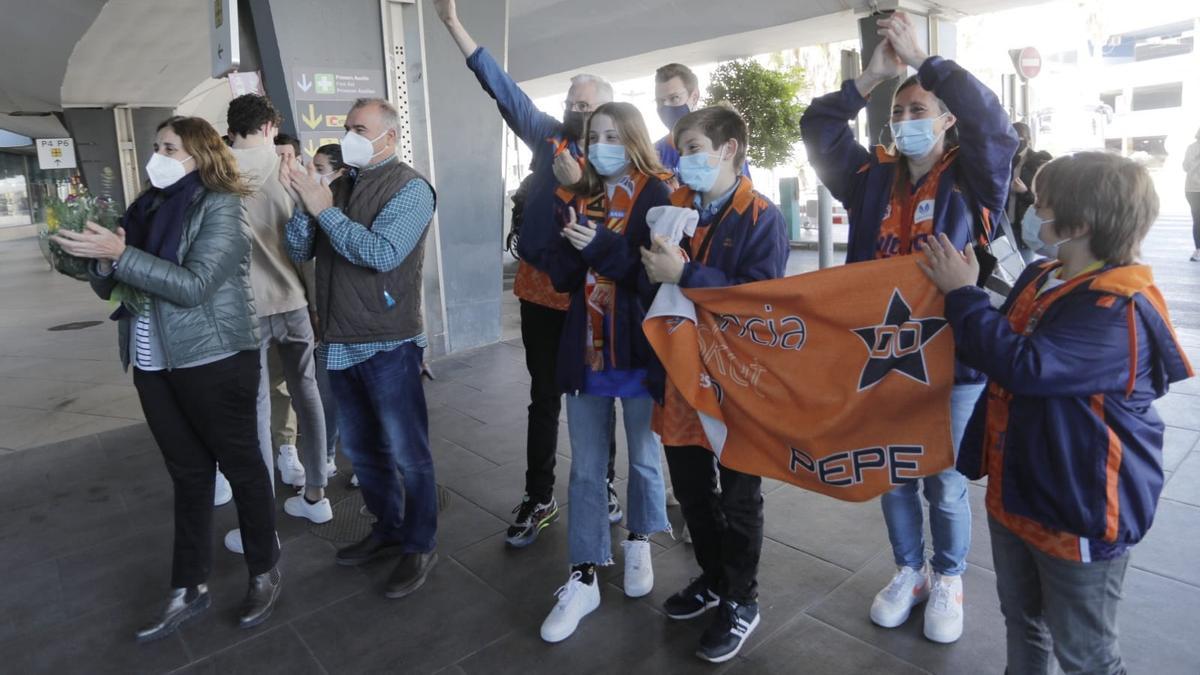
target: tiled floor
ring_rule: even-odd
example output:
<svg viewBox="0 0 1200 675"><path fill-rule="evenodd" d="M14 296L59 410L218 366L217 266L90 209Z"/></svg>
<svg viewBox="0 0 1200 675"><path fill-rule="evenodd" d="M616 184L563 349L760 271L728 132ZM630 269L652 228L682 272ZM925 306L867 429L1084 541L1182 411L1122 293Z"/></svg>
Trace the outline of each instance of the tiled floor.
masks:
<svg viewBox="0 0 1200 675"><path fill-rule="evenodd" d="M691 656L703 622L669 622L658 605L695 572L689 547L666 536L654 537L655 591L645 599L629 600L621 592L621 563L603 571L602 605L565 644L546 646L536 632L566 571L566 514L530 549L514 552L503 545L503 529L523 484L526 373L510 300L506 298L505 342L434 363L439 380L427 387L438 479L450 495L439 526L441 561L426 587L406 600L386 601L379 591L391 565L345 568L334 565L331 532L280 516L285 591L275 616L257 631L238 631L233 618L246 581L242 561L215 544L212 610L167 640L144 646L132 642L131 631L160 603L168 578L172 522L170 485L128 380L115 364L111 325L48 333L48 327L75 321L103 321L108 309L77 283L46 272L31 241L0 244L0 442L0 673L344 673L377 672L518 673L708 672L755 673L1001 673L1004 669L1003 624L999 613L982 506L983 487L971 486L975 532L966 584L967 629L963 639L951 646L934 645L922 638L920 612L899 630L879 630L866 619L870 598L892 573L887 541L877 503L849 505L769 481L766 498L766 538L760 574L763 621L740 657L721 667L710 667ZM1169 427L1163 459L1170 474L1153 531L1134 552L1121 613L1122 644L1130 672L1195 675L1200 667L1200 404L1200 382L1190 381L1159 403ZM1182 218L1164 218L1147 249L1193 362L1200 364L1200 265L1185 262L1189 236ZM345 509L358 508L343 475L332 480L331 497ZM564 503L570 449L561 428L558 499ZM813 268L814 254L797 252L788 268L793 273ZM235 524L234 508L216 509L219 534Z"/></svg>

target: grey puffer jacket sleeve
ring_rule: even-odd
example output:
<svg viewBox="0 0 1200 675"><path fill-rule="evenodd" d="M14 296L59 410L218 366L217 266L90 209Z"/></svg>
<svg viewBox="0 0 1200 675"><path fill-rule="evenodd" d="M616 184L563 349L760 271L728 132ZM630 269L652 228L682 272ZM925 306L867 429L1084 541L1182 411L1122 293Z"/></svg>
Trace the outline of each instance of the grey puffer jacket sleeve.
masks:
<svg viewBox="0 0 1200 675"><path fill-rule="evenodd" d="M244 257L249 253L251 244L240 199L234 195L209 193L199 206L203 216L199 228L187 228L184 237L190 241L180 263L176 264L164 259L132 247L127 248L117 264L116 279L159 297L180 307L194 308L210 300L223 283L238 271Z"/></svg>
<svg viewBox="0 0 1200 675"><path fill-rule="evenodd" d="M206 192L188 208L177 256L178 264L129 246L118 261L112 279L147 293L150 301L150 317L161 340L168 369L227 353L259 349L258 325L249 278L251 239L241 198L234 194ZM126 317L120 321L119 346L123 364L129 364L128 341L130 319ZM111 294L110 281L95 279L92 285L99 295Z"/></svg>

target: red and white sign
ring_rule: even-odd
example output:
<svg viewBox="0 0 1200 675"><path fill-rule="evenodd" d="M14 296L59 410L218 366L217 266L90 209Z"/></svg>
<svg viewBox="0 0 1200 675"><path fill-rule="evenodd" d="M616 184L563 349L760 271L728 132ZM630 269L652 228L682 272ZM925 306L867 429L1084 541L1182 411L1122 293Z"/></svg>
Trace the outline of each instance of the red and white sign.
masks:
<svg viewBox="0 0 1200 675"><path fill-rule="evenodd" d="M1022 78L1027 80L1032 79L1038 75L1042 67L1042 57L1036 48L1032 47L1026 47L1021 50L1016 60L1017 69Z"/></svg>

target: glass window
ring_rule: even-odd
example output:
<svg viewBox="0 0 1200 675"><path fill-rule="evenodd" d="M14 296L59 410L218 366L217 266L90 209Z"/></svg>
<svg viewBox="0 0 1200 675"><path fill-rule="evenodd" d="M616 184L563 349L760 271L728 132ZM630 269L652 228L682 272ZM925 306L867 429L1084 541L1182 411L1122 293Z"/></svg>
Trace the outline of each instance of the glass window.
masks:
<svg viewBox="0 0 1200 675"><path fill-rule="evenodd" d="M26 165L25 156L6 152L0 152L0 227L7 227L23 225L33 224L26 174Z"/></svg>
<svg viewBox="0 0 1200 675"><path fill-rule="evenodd" d="M1194 30L1190 24L1184 24L1185 28L1178 25L1161 28L1157 34L1140 36L1136 39L1134 46L1134 61L1142 61L1188 54L1192 52L1194 47Z"/></svg>
<svg viewBox="0 0 1200 675"><path fill-rule="evenodd" d="M1166 84L1138 87L1133 89L1131 105L1131 110L1136 111L1182 107L1182 82Z"/></svg>

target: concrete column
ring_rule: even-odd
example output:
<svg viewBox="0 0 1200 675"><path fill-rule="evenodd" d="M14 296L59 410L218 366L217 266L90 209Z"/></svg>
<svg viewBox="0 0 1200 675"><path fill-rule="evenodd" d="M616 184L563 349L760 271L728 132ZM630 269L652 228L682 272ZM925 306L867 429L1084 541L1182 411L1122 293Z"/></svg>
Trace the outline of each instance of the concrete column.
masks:
<svg viewBox="0 0 1200 675"><path fill-rule="evenodd" d="M474 75L466 68L464 58L437 17L431 0L421 0L424 68L428 105L423 109L413 106L414 130L420 127L416 118L427 114L434 180L439 188L439 217L442 251L442 268L450 352L497 342L501 335L502 260L504 219L503 149L504 124L493 101L483 91ZM460 17L478 43L486 47L501 64L507 59L508 0L457 3Z"/></svg>
<svg viewBox="0 0 1200 675"><path fill-rule="evenodd" d="M241 0L253 29L253 46L260 62L265 91L286 118L282 130L294 134L308 129L296 113L295 101L314 98L300 89L293 72L297 66L381 71L385 81L397 74L390 71L400 62L406 73L405 88L388 85L392 101L399 108L407 107L408 130L402 134L401 151L432 181L438 193L438 212L427 242L425 292L426 327L433 355L492 343L500 338L501 244L504 193L501 169L502 121L437 18L430 0L415 3L404 0L347 0L333 4L325 0ZM508 0L462 3L458 10L476 38L502 61L506 53ZM402 41L403 56L385 53L385 33L392 48ZM341 136L331 128L321 134Z"/></svg>

